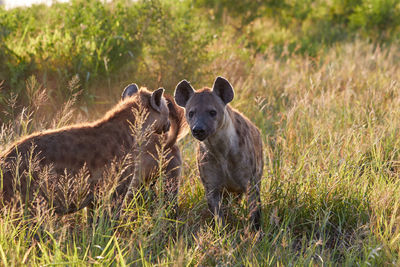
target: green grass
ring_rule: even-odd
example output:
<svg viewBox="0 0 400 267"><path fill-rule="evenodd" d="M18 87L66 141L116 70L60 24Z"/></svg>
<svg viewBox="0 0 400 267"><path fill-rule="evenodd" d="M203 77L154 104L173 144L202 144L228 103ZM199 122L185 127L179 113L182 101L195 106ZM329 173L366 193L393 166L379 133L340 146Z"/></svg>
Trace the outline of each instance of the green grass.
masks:
<svg viewBox="0 0 400 267"><path fill-rule="evenodd" d="M360 266L400 265L400 52L396 46L379 45L366 39L373 38L373 26L358 31L356 26L341 24L347 35L354 31L357 37L325 44L310 55L290 52L288 38L299 45L296 30L268 17L246 18L253 23L246 24L245 16L236 20L221 11L222 25L193 15L215 11L204 6L192 5L187 1L175 5L169 1L119 2L143 13L133 13L144 21L156 14L165 24L150 24L148 31L137 39L141 57L133 62L127 62L107 73L99 70L94 80L87 82L73 71L48 76L48 81L42 78L45 72L36 67L43 63L37 58L35 72L7 60L8 71L0 65L2 73L23 74L14 87L7 77L3 95L0 90L1 109L0 151L4 151L12 142L27 134L47 128L57 128L74 122L96 119L116 102L126 82L136 82L152 89L163 85L170 93L180 79L192 80L194 87L211 86L215 76L224 75L233 85L236 94L232 105L247 115L263 132L265 164L261 192L264 237L258 241L258 236L249 229L245 202L233 198L224 199L228 224L224 230L214 226L199 179L194 150L196 143L189 134L179 144L183 154L183 173L178 196L180 213L176 221L168 219L172 208L160 197L162 185L159 183L152 189L144 190L125 211L122 221L109 220L110 206L112 206L108 189L97 196L94 223L88 223L86 210L60 218L44 207L42 213L34 218L23 216L23 210L3 209L0 217L0 258L2 265L70 265L70 266L174 265L214 266L215 265L251 266ZM98 2L91 0L84 10L89 14L86 18L96 30L96 11L110 15L116 6L95 8ZM16 37L23 34L24 28L17 24L6 38L8 47L19 47L14 43L26 44ZM94 38L91 32L79 33L79 25L68 29L68 32L76 34L79 41ZM362 8L348 11L349 14L373 14L382 1L374 1L367 13L362 13ZM7 12L8 19L30 14L31 9ZM57 23L47 29L38 30L40 27L34 23L31 26L40 32L58 31ZM296 20L311 22L313 17L319 17L315 10L303 19L300 15ZM282 56L277 57L277 47L272 44L282 44ZM70 50L61 40L59 53ZM129 12L122 8L121 16L129 20ZM24 40L35 40L35 34L26 35ZM65 9L64 12L73 12L61 4L55 8ZM87 65L85 71L94 71L94 65ZM13 60L19 57L6 53L0 56L11 56ZM53 62L46 67L51 69L58 65ZM397 33L394 21L390 29ZM346 10L332 9L331 12L345 12ZM262 25L271 25L263 32ZM77 62L83 58L75 53ZM115 30L126 31L125 26ZM60 61L63 71L66 65ZM28 76L35 74L37 79Z"/></svg>

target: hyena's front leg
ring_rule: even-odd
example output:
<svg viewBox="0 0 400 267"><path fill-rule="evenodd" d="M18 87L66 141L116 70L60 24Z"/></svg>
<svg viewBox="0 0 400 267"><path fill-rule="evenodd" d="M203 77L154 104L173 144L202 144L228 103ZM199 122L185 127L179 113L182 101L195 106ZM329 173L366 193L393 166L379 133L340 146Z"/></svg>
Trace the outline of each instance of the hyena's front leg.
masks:
<svg viewBox="0 0 400 267"><path fill-rule="evenodd" d="M206 196L209 208L212 213L217 221L218 224L224 226L225 224L222 209L221 207L222 203L222 191L215 188L211 189L206 189Z"/></svg>
<svg viewBox="0 0 400 267"><path fill-rule="evenodd" d="M255 182L253 183L249 183L248 187L247 188L247 195L250 218L252 225L252 226L257 231L261 229L261 209L260 188L260 182Z"/></svg>
<svg viewBox="0 0 400 267"><path fill-rule="evenodd" d="M131 202L140 188L141 188L142 183L141 178L141 174L139 169L138 166L135 166L135 168L132 175L131 174L131 179L125 195L122 202L122 208L128 208L131 203Z"/></svg>
<svg viewBox="0 0 400 267"><path fill-rule="evenodd" d="M181 174L181 163L180 158L175 157L171 157L166 169L164 188L165 195L168 202L168 203L172 205L174 210L174 217L176 217L178 209L178 200L179 182Z"/></svg>

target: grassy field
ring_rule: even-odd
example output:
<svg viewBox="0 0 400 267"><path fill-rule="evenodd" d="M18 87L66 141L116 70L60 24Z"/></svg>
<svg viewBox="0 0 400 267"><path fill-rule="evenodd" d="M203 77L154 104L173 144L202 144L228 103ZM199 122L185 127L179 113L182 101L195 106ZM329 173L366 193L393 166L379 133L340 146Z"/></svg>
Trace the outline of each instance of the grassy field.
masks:
<svg viewBox="0 0 400 267"><path fill-rule="evenodd" d="M323 1L317 1L301 14L293 14L295 4L306 7L308 2L298 0L282 5L266 4L229 6L229 1L183 1L175 5L173 1L117 1L105 5L96 1L73 1L73 5L58 4L50 8L38 7L8 11L0 10L0 40L1 78L4 82L0 94L1 119L0 152L20 137L35 131L98 118L118 100L123 87L130 81L154 89L163 85L170 94L179 79L191 80L195 87L211 86L215 76L222 75L232 83L236 94L232 104L246 115L259 127L263 134L265 163L261 194L264 238L260 239L248 227L245 203L228 197L225 201L228 225L223 229L216 227L208 210L196 165L195 152L196 141L189 135L179 143L184 158L183 173L179 195L179 215L177 221L169 219L170 207L161 197L162 182L133 201L120 221L107 221L110 204L110 192L103 192L96 201L95 223L88 223L86 210L60 218L46 209L34 218L28 218L18 209L4 208L0 217L0 260L4 266L36 265L101 266L117 265L234 266L316 266L375 266L400 265L400 137L400 64L400 51L397 45L399 5L392 1L349 1L347 8L339 9L341 1L333 1L332 9ZM278 10L281 17L261 15ZM72 19L61 26L62 16ZM114 45L112 36L123 36ZM298 27L287 25L289 20L295 22ZM323 18L326 10L330 12L322 25ZM331 28L332 32L324 32L325 27ZM129 50L134 56L128 59ZM394 10L386 8L391 3Z"/></svg>

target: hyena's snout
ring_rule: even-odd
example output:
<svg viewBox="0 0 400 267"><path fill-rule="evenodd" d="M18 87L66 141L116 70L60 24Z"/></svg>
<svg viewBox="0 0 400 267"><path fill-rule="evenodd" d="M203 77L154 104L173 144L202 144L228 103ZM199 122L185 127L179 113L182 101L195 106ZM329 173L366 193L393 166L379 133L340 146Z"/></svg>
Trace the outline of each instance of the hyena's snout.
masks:
<svg viewBox="0 0 400 267"><path fill-rule="evenodd" d="M197 124L193 126L191 130L192 131L192 135L197 139L201 141L205 140L208 134L205 126L200 124Z"/></svg>
<svg viewBox="0 0 400 267"><path fill-rule="evenodd" d="M154 131L157 134L163 134L167 133L170 129L171 125L170 121L168 120L166 123L155 128Z"/></svg>
<svg viewBox="0 0 400 267"><path fill-rule="evenodd" d="M162 132L165 133L169 131L171 125L169 119L168 121L163 127Z"/></svg>

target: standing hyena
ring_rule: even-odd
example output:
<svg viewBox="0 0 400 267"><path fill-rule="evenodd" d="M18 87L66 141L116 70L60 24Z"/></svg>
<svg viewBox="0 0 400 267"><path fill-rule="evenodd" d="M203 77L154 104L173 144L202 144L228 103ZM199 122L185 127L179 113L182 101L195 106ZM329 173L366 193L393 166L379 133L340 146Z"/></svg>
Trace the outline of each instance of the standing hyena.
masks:
<svg viewBox="0 0 400 267"><path fill-rule="evenodd" d="M59 129L35 133L13 144L10 149L0 156L1 195L3 204L16 200L16 195L20 196L23 203L29 203L34 198L39 195L52 202L56 212L60 214L70 213L82 208L91 204L96 185L106 178L106 172L113 163L121 162L128 158L141 164L139 175L131 175L131 179L125 179L117 189L118 194L125 194L129 185L139 185L138 181L148 180L158 166L156 155L149 156L164 139L168 153L166 157L170 160L165 170L169 178L177 180L180 173L181 158L179 149L175 144L182 125L180 111L172 104L163 97L164 89L160 88L152 93L143 88L139 90L136 84L131 84L126 87L122 95L122 101L100 119L91 123L70 126ZM56 186L66 180L62 178L68 174L74 179L78 179L77 175L81 174L87 177L86 184L81 185L75 191L83 191L84 199L70 203L66 206L69 197L80 197L70 193L61 192L64 188ZM147 136L148 140L144 142L140 160L134 157L138 155L137 135L132 134L132 129L137 121L139 112L146 113L138 133L151 132ZM48 192L44 192L42 177L46 170L49 177L53 177L53 193L59 197L58 201L49 198ZM130 166L136 166L134 162ZM133 169L129 166L128 171ZM169 112L170 107L173 112Z"/></svg>
<svg viewBox="0 0 400 267"><path fill-rule="evenodd" d="M227 105L234 98L234 92L230 83L222 77L217 77L212 89L206 88L196 91L192 87L185 79L177 85L175 92L175 99L177 104L185 108L185 115L193 136L200 141L197 154L198 166L201 180L205 188L206 196L210 210L223 222L223 218L221 210L221 198L224 190L241 194L247 191L248 195L251 221L256 229L260 229L261 212L260 201L260 181L263 169L262 139L258 128L243 115L236 110Z"/></svg>

